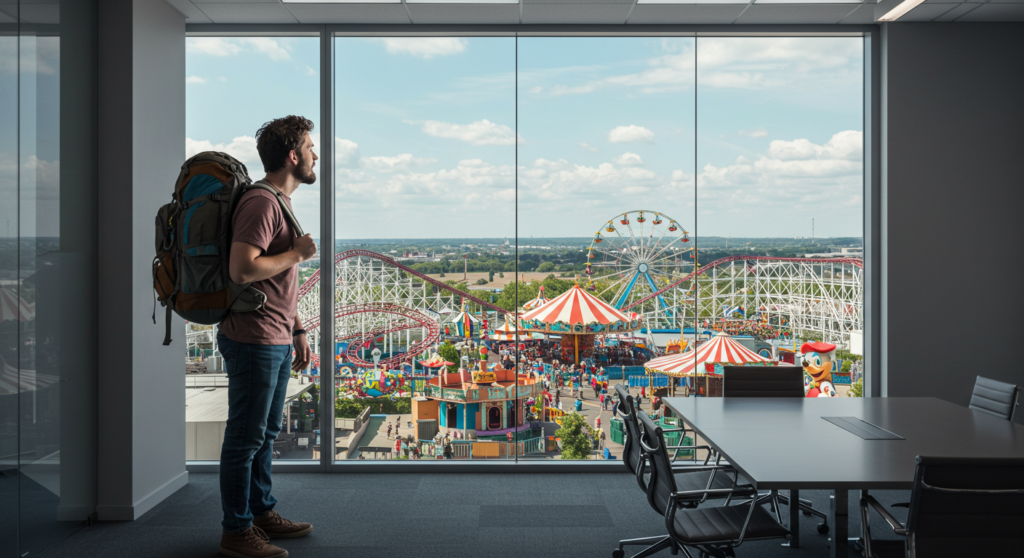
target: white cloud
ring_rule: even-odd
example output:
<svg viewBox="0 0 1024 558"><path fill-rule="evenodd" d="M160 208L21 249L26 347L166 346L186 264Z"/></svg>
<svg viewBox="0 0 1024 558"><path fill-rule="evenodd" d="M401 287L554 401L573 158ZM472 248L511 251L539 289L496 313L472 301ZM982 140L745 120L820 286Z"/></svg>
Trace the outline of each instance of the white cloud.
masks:
<svg viewBox="0 0 1024 558"><path fill-rule="evenodd" d="M625 166L642 165L644 164L642 158L638 154L626 152L612 159L613 163Z"/></svg>
<svg viewBox="0 0 1024 558"><path fill-rule="evenodd" d="M598 151L599 150L595 147L591 146L589 143L585 142L579 142L578 145L586 151L593 153Z"/></svg>
<svg viewBox="0 0 1024 558"><path fill-rule="evenodd" d="M406 54L425 59L429 59L435 56L443 56L456 54L464 52L469 42L460 38L428 38L392 37L393 38L370 39L374 41L383 43L388 54Z"/></svg>
<svg viewBox="0 0 1024 558"><path fill-rule="evenodd" d="M310 66L306 66L306 75L309 76L313 76L317 75L317 71L311 67Z"/></svg>
<svg viewBox="0 0 1024 558"><path fill-rule="evenodd" d="M360 156L358 144L353 141L335 137L335 159L336 165L340 168L355 168L359 166Z"/></svg>
<svg viewBox="0 0 1024 558"><path fill-rule="evenodd" d="M224 76L218 76L218 81L223 82L227 82L227 78Z"/></svg>
<svg viewBox="0 0 1024 558"><path fill-rule="evenodd" d="M266 55L272 60L290 60L290 45L282 40L267 37L231 38L209 37L194 37L186 39L186 52L221 57L232 56L245 52L258 52Z"/></svg>
<svg viewBox="0 0 1024 558"><path fill-rule="evenodd" d="M768 134L767 128L759 127L758 128L746 129L742 129L738 131L738 135L751 138L755 138L766 137Z"/></svg>
<svg viewBox="0 0 1024 558"><path fill-rule="evenodd" d="M608 141L612 143L653 143L654 137L654 133L645 127L632 125L626 126L619 126L613 129L609 132Z"/></svg>
<svg viewBox="0 0 1024 558"><path fill-rule="evenodd" d="M186 83L191 84L203 84L208 82L209 80L205 78L193 75L186 78Z"/></svg>
<svg viewBox="0 0 1024 558"><path fill-rule="evenodd" d="M383 156L363 157L360 162L362 167L380 172L394 172L403 170L407 170L414 167L429 165L437 162L436 158L427 158L415 157L410 154L400 154L396 156Z"/></svg>
<svg viewBox="0 0 1024 558"><path fill-rule="evenodd" d="M426 121L417 121L405 120L409 124L421 124L423 132L430 136L449 139L455 139L477 145L513 145L517 142L524 143L523 138L517 134L512 128L491 122L485 119L468 124L457 124L430 120Z"/></svg>
<svg viewBox="0 0 1024 558"><path fill-rule="evenodd" d="M210 151L218 151L227 153L245 164L251 173L263 169L256 146L256 138L248 136L240 136L235 138L228 144L215 144L208 140L195 140L191 138L186 138L186 158L189 158L201 152Z"/></svg>

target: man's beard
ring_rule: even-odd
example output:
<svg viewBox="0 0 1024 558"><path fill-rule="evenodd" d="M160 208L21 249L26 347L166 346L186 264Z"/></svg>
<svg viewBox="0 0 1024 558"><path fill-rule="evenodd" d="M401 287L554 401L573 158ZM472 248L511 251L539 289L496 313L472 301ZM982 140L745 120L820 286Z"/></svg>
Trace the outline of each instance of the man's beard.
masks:
<svg viewBox="0 0 1024 558"><path fill-rule="evenodd" d="M316 180L316 175L312 168L312 161L301 156L300 153L300 159L298 164L293 171L293 177L303 184L313 184Z"/></svg>

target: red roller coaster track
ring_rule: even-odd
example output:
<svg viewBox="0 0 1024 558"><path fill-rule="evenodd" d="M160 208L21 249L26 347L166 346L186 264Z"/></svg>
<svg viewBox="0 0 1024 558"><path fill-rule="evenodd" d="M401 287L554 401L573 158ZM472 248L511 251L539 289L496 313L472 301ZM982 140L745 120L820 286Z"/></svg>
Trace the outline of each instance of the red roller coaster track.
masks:
<svg viewBox="0 0 1024 558"><path fill-rule="evenodd" d="M338 253L335 257L335 264L349 258L361 256L373 258L396 267L437 287L446 290L478 304L485 308L501 313L507 313L505 309L479 299L468 293L452 287L441 281L432 278L379 253L366 250L349 250ZM319 282L320 274L319 268L299 289L299 298L303 297Z"/></svg>
<svg viewBox="0 0 1024 558"><path fill-rule="evenodd" d="M417 327L426 328L427 334L422 340L412 345L405 353L384 359L380 363L390 366L398 364L421 352L427 347L436 342L440 335L440 327L437 321L425 314L413 309L390 303L365 303L342 306L336 309L335 317L340 317L362 313L372 313L389 314L410 320L393 326L379 328L370 332L355 334L337 339L357 337L358 341L349 345L348 358L355 364L361 366L372 366L372 363L362 360L350 352L352 348L380 335ZM319 328L320 324L319 316L304 323L304 328L310 330ZM319 364L319 358L314 356L314 363Z"/></svg>
<svg viewBox="0 0 1024 558"><path fill-rule="evenodd" d="M647 301L655 298L689 280L723 264L735 261L767 261L801 263L827 263L850 264L863 268L863 260L856 258L787 258L764 256L731 256L721 258L703 266L698 270L635 302L620 309L624 311L642 304Z"/></svg>

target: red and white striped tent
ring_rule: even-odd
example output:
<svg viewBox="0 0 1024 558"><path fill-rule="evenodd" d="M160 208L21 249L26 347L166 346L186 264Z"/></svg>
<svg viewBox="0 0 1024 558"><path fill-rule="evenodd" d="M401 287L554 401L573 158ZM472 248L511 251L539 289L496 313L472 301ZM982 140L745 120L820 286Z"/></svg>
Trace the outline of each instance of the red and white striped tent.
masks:
<svg viewBox="0 0 1024 558"><path fill-rule="evenodd" d="M769 363L769 360L748 349L723 332L719 332L713 338L696 349L656 358L644 364L645 368L650 372L679 377L691 375L697 366L697 375L705 375L704 364L713 364L744 365L751 363Z"/></svg>
<svg viewBox="0 0 1024 558"><path fill-rule="evenodd" d="M514 324L514 319L509 316L506 316L506 321L502 326L496 329L494 334L491 337L492 340L501 341L516 341L516 328Z"/></svg>
<svg viewBox="0 0 1024 558"><path fill-rule="evenodd" d="M60 379L55 375L39 374L34 370L21 370L19 379L19 370L11 365L4 363L2 374L0 374L0 395L17 394L20 382L21 392L25 392L39 390L54 384Z"/></svg>
<svg viewBox="0 0 1024 558"><path fill-rule="evenodd" d="M5 287L0 287L0 322L7 321L13 321L28 322L35 318L35 305L28 303L18 295L15 290Z"/></svg>
<svg viewBox="0 0 1024 558"><path fill-rule="evenodd" d="M523 309L529 311L537 308L550 301L545 298L544 290L544 286L542 284L539 291L538 296L531 300L526 302L522 305Z"/></svg>
<svg viewBox="0 0 1024 558"><path fill-rule="evenodd" d="M542 306L519 316L519 329L558 334L597 334L616 333L637 330L640 326L639 316L632 318L587 292L575 284L570 290L551 300Z"/></svg>

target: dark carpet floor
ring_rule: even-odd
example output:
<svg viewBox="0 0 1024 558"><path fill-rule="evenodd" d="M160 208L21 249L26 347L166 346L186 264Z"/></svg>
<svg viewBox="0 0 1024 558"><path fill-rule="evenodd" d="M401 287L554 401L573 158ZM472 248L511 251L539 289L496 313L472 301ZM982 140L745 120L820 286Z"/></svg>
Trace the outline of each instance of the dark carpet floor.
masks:
<svg viewBox="0 0 1024 558"><path fill-rule="evenodd" d="M664 520L652 510L631 476L624 474L276 474L273 494L280 501L276 509L286 518L314 523L314 532L305 538L279 542L294 558L359 557L518 558L541 556L609 558L619 539L663 534ZM102 522L85 527L46 553L45 558L141 557L150 558L215 558L218 554L221 515L217 474L190 474L189 484L135 522ZM817 518L802 517L800 549L782 548L779 541L747 542L737 549L738 556L792 558L828 556L828 539L816 532ZM908 500L909 492L872 492L884 504ZM816 508L827 510L828 492L801 492ZM859 533L859 518L854 501L860 493L851 492L850 533ZM872 531L884 538L894 538L885 523L872 521ZM905 510L896 509L896 517L905 519ZM670 556L668 550L656 556Z"/></svg>

